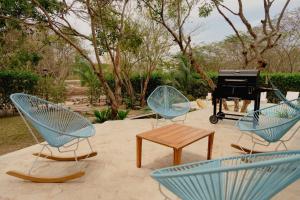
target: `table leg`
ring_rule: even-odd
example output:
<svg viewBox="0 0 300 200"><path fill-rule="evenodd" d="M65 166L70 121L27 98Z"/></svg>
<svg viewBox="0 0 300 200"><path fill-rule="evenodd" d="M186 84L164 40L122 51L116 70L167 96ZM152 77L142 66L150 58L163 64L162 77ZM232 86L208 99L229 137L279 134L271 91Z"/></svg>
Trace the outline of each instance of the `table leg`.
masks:
<svg viewBox="0 0 300 200"><path fill-rule="evenodd" d="M136 137L136 164L137 168L141 168L142 154L142 138L138 137Z"/></svg>
<svg viewBox="0 0 300 200"><path fill-rule="evenodd" d="M178 149L173 148L174 153L173 158L173 165L178 165L182 162L181 161L182 148Z"/></svg>
<svg viewBox="0 0 300 200"><path fill-rule="evenodd" d="M208 149L207 156L207 160L210 160L212 156L213 141L214 139L214 133L213 133L209 135L208 138Z"/></svg>

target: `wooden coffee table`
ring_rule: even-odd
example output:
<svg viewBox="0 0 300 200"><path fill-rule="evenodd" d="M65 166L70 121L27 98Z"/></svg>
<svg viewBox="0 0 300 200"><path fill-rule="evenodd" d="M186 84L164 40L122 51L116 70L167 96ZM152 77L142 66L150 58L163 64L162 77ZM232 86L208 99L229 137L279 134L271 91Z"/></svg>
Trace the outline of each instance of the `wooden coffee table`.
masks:
<svg viewBox="0 0 300 200"><path fill-rule="evenodd" d="M173 148L174 153L173 158L173 164L176 165L180 164L181 160L182 149L187 146L203 138L208 137L208 145L207 160L211 159L213 142L214 136L214 131L196 128L180 124L172 124L155 129L145 132L136 135L136 146L137 160L136 164L139 169L141 167L142 153L142 139L143 139L166 146Z"/></svg>

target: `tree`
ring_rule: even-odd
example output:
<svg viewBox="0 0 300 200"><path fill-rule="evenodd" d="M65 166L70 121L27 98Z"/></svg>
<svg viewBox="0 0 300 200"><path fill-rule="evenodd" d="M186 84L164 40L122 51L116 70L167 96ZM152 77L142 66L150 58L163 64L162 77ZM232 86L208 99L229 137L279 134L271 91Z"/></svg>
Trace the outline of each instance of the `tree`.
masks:
<svg viewBox="0 0 300 200"><path fill-rule="evenodd" d="M127 24L125 13L128 0L126 0L120 3L112 1L109 3L103 3L103 1L96 1L95 4L98 5L93 7L93 14L92 14L92 9L89 9L91 12L88 12L94 16L95 22L95 32L97 39L97 43L94 44L100 49L102 54L107 52L111 60L113 67L114 81L115 89L114 93L116 102L119 106L122 102L121 87L122 83L121 70L121 47L126 37L126 32L125 32Z"/></svg>
<svg viewBox="0 0 300 200"><path fill-rule="evenodd" d="M80 76L81 84L82 85L84 86L88 86L89 90L89 95L88 93L90 104L92 105L97 102L98 102L99 99L101 94L101 86L98 78L91 67L86 61L81 59L82 58L77 57L74 66L74 72Z"/></svg>
<svg viewBox="0 0 300 200"><path fill-rule="evenodd" d="M32 41L32 34L28 32L25 32L24 28L20 28L16 29L14 26L7 25L0 33L0 69L32 69L36 68L42 58L41 53L37 50L43 45L36 39Z"/></svg>
<svg viewBox="0 0 300 200"><path fill-rule="evenodd" d="M130 103L132 106L136 99L135 96L135 92L133 89L132 84L130 80L130 76L137 73L141 76L141 91L139 100L141 106L145 106L146 102L145 98L148 86L150 80L151 74L155 71L162 61L168 54L170 46L169 36L163 27L146 17L142 17L146 14L145 13L139 13L140 18L136 19L134 23L130 23L136 28L130 28L133 30L129 32L136 33L127 35L131 37L128 38L123 46L122 51L122 72L123 78L128 95L130 99Z"/></svg>
<svg viewBox="0 0 300 200"><path fill-rule="evenodd" d="M144 6L148 11L151 19L160 24L168 31L179 48L182 54L188 58L191 64L203 79L208 82L209 87L214 90L215 85L211 79L209 78L200 65L194 55L190 33L188 33L184 30L184 26L186 23L190 15L192 10L199 2L198 0L185 0L187 1L179 0L142 0ZM206 6L200 7L201 16L207 16L211 10Z"/></svg>
<svg viewBox="0 0 300 200"><path fill-rule="evenodd" d="M297 66L300 66L300 57L299 59L300 50L300 8L298 8L294 10L289 12L283 17L281 25L282 35L281 39L278 41L278 45L275 48L275 53L277 53L281 56L278 57L279 61L277 70L285 66L290 66L285 70L292 73L293 72L297 71ZM298 68L299 72L300 68ZM285 69L280 69L283 70Z"/></svg>
<svg viewBox="0 0 300 200"><path fill-rule="evenodd" d="M144 57L145 56L141 54L141 47L143 43L143 32L140 24L136 21L131 21L131 19L127 19L128 21L126 24L124 32L126 33L124 38L121 43L121 63L122 75L123 85L125 86L127 95L129 99L129 103L127 100L127 104L131 107L133 107L136 100L135 92L131 82L130 77L132 74L136 69L136 67Z"/></svg>
<svg viewBox="0 0 300 200"><path fill-rule="evenodd" d="M300 19L300 8L287 12L283 17L281 24L281 33L282 35L276 46L268 50L264 55L264 57L269 64L268 71L273 72L296 72L300 70L300 57L298 56L300 52L300 25L299 27ZM223 41L211 43L206 45L200 45L196 48L196 52L198 56L200 63L208 69L218 70L219 68L224 69L239 69L242 67L248 69L255 68L257 64L252 61L246 67L244 64L244 60L242 54L243 49L239 39L235 34L226 37ZM249 42L251 41L251 37L248 33L243 31L239 31L240 34L244 41ZM253 28L257 31L262 31L262 26L261 25ZM272 21L276 21L278 17L276 15Z"/></svg>
<svg viewBox="0 0 300 200"><path fill-rule="evenodd" d="M172 76L174 80L174 85L186 95L193 92L192 90L193 88L193 83L197 81L198 79L195 78L195 72L193 68L187 58L182 55L179 55L174 58L177 60L178 64L177 66L178 66L177 70L172 74Z"/></svg>
<svg viewBox="0 0 300 200"><path fill-rule="evenodd" d="M218 12L225 20L228 23L235 33L241 45L243 50L241 54L244 60L244 65L246 66L253 61L256 61L258 69L264 69L268 64L264 56L267 51L277 45L278 42L282 35L281 30L281 22L287 7L291 0L286 0L286 1L277 19L272 21L270 14L270 10L275 0L263 0L264 10L264 17L265 18L261 19L262 28L260 29L255 28L246 17L244 13L244 9L242 0L238 0L238 8L236 11L226 6L223 1L217 0L212 0L213 6L215 6ZM230 15L237 16L246 28L249 35L246 40L241 33L236 27Z"/></svg>
<svg viewBox="0 0 300 200"><path fill-rule="evenodd" d="M97 76L110 102L113 116L117 116L117 111L120 104L121 98L120 53L120 41L123 37L124 23L124 16L127 0L121 3L119 1L85 0L62 1L54 0L22 0L16 1L2 0L2 9L0 15L1 20L25 24L29 26L41 26L51 30L71 46L76 49L79 54L88 62ZM102 56L104 52L102 40L106 42L106 49L110 55L112 63L115 81L114 88L110 87L105 77L105 73L103 70ZM84 34L80 32L71 20L72 17L87 23L89 25L91 34ZM74 42L73 38L75 38L81 42L90 43L92 44L93 52L91 57L91 52L90 52L78 43ZM116 29L113 33L117 33L116 35L112 34L108 34L109 38L103 38L102 30L106 33L110 33L114 25L116 25ZM95 64L92 57L97 58Z"/></svg>
<svg viewBox="0 0 300 200"><path fill-rule="evenodd" d="M264 17L265 18L261 19L262 29L256 29L249 21L245 16L243 4L242 0L238 0L238 8L236 11L226 6L223 1L219 0L212 0L212 4L210 7L215 6L218 12L225 20L230 26L233 30L239 40L243 50L242 55L244 62L244 66L246 66L250 63L254 61L257 63L257 69L261 70L265 68L268 64L264 56L267 51L277 45L278 41L282 35L280 29L280 24L284 14L287 7L291 0L286 0L286 1L276 21L272 21L270 14L271 8L275 0L263 0L264 10ZM245 40L242 36L240 31L236 27L229 15L237 16L246 28L249 35L249 40ZM247 108L251 101L245 100L241 109L241 112L245 112Z"/></svg>
<svg viewBox="0 0 300 200"><path fill-rule="evenodd" d="M144 57L140 62L142 69L142 73L145 73L145 78L142 84L141 94L140 99L140 105L145 107L146 101L146 92L148 88L150 77L153 72L157 67L162 62L163 58L167 56L170 48L170 43L168 35L164 28L160 24L156 24L154 21L146 19L143 23L142 27L143 31L143 42L140 49L140 54Z"/></svg>

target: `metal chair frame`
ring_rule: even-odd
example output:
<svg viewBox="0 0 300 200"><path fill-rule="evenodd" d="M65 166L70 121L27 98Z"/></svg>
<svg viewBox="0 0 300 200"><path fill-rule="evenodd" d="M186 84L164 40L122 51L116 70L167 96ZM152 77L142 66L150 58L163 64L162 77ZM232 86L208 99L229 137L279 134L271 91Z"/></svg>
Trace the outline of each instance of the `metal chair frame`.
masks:
<svg viewBox="0 0 300 200"><path fill-rule="evenodd" d="M34 154L36 157L28 171L28 180L30 180L32 172L37 162L40 157L48 159L57 160L61 159L61 161L65 161L63 157L54 157L51 148L57 148L58 152L62 153L73 152L74 158L66 158L66 161L70 161L74 160L76 166L81 173L83 168L79 166L79 161L78 157L77 152L79 145L82 141L86 141L91 151L84 155L80 160L95 156L97 153L93 151L92 145L89 140L89 137L95 134L95 130L92 124L78 114L71 111L59 105L56 105L52 103L38 98L34 96L20 93L15 94L11 95L11 99L15 105L17 110L29 131L33 137L36 143L42 147L39 152ZM26 111L22 109L22 107L15 101L14 96L23 96L29 98L36 99L44 103L48 109L51 105L64 111L81 118L91 125L92 131L88 137L81 137L68 133L64 133L58 130L55 130L50 127L48 127L40 122L36 119L29 115L25 115ZM44 142L40 142L38 138L34 132L28 120L32 120L32 123L37 123L45 128L56 132L60 135L72 136L70 137L74 138L62 145L58 146L53 146L48 143L46 137ZM49 152L49 155L45 154L44 156L42 153L46 148ZM61 180L58 178L54 179L58 182L63 182L66 181L62 178ZM51 183L51 178L44 178L49 180L46 181ZM67 122L68 119L61 119ZM6 172L10 175L12 173ZM43 180L39 181L43 183ZM19 177L21 176L16 176Z"/></svg>

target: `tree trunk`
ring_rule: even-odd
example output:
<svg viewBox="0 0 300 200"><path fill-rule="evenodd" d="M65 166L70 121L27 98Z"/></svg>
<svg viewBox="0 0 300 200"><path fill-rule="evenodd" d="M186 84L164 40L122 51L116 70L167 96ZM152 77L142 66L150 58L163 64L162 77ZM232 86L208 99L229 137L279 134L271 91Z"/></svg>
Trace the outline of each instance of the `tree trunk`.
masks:
<svg viewBox="0 0 300 200"><path fill-rule="evenodd" d="M120 49L121 48L117 47L116 52L114 63L114 70L115 86L115 96L116 100L119 105L122 104L122 98L121 83L122 85L121 78L121 73L120 56Z"/></svg>
<svg viewBox="0 0 300 200"><path fill-rule="evenodd" d="M190 58L191 65L194 67L197 72L201 77L202 78L207 82L209 87L210 87L212 91L216 88L216 85L214 83L211 78L209 78L197 62L195 58L194 59L193 54L194 53L190 52L188 57ZM223 100L222 103L225 110L228 110L228 108L227 104L225 100Z"/></svg>
<svg viewBox="0 0 300 200"><path fill-rule="evenodd" d="M145 100L146 93L148 86L148 85L150 78L150 73L148 73L144 82L140 98L140 103L141 107L144 107L146 104L146 98Z"/></svg>
<svg viewBox="0 0 300 200"><path fill-rule="evenodd" d="M207 82L209 87L213 90L217 87L215 85L211 78L209 78L197 62L193 57L192 53L190 53L190 57L189 55L190 59L191 65L194 67L197 72L201 77L202 78Z"/></svg>
<svg viewBox="0 0 300 200"><path fill-rule="evenodd" d="M238 99L234 99L234 111L237 112L239 111L239 100Z"/></svg>
<svg viewBox="0 0 300 200"><path fill-rule="evenodd" d="M99 73L97 73L97 75L102 84L104 88L104 90L106 93L107 97L109 100L111 105L112 113L112 118L116 118L118 109L119 108L119 104L116 99L113 92L112 91L109 86L104 77L104 76Z"/></svg>
<svg viewBox="0 0 300 200"><path fill-rule="evenodd" d="M247 111L247 108L248 106L251 102L251 100L245 100L244 99L243 104L241 108L241 111L239 112L243 112L243 113Z"/></svg>
<svg viewBox="0 0 300 200"><path fill-rule="evenodd" d="M132 105L131 106L132 108L135 101L135 97L134 93L135 93L131 82L129 78L129 75L127 75L124 73L123 72L124 85L126 89L126 91L130 99Z"/></svg>
<svg viewBox="0 0 300 200"><path fill-rule="evenodd" d="M116 119L117 117L118 112L118 108L119 108L117 104L111 103L111 114L113 119Z"/></svg>

